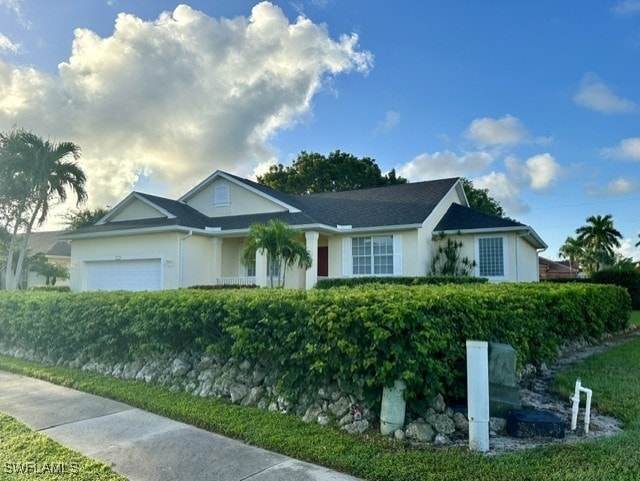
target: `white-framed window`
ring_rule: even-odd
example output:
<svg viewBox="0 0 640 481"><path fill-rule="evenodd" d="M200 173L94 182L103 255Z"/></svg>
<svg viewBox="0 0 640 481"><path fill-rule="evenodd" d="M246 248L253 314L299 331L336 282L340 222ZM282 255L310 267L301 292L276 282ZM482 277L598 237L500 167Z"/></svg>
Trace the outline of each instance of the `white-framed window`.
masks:
<svg viewBox="0 0 640 481"><path fill-rule="evenodd" d="M507 278L507 273L506 238L503 236L488 236L484 237L476 237L475 247L477 263L476 272L478 276L496 280L502 280Z"/></svg>
<svg viewBox="0 0 640 481"><path fill-rule="evenodd" d="M379 275L397 275L401 274L401 236L385 235L380 236L369 236L357 237L345 239L344 248L344 266L343 271L345 275L354 276Z"/></svg>
<svg viewBox="0 0 640 481"><path fill-rule="evenodd" d="M214 187L214 207L222 207L229 206L230 204L229 186L225 184L221 184Z"/></svg>

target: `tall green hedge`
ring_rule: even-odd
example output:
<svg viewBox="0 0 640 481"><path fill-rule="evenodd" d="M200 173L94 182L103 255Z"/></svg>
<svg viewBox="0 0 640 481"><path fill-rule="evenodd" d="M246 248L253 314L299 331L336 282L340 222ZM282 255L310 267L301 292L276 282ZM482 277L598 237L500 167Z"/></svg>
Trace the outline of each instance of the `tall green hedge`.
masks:
<svg viewBox="0 0 640 481"><path fill-rule="evenodd" d="M206 350L260 361L283 376L283 387L294 396L333 380L363 388L377 397L380 387L400 378L406 379L409 396L427 397L438 391L455 397L464 393L465 339L476 339L511 343L517 351L519 362L547 362L554 359L563 340L579 337L599 339L604 333L618 331L627 325L630 309L629 295L623 288L602 285L502 284L414 286L371 285L355 288L303 291L278 290L208 291L185 290L148 293L1 293L0 298L0 342L47 354L53 360L75 358L82 351L97 359L125 360L147 351Z"/></svg>
<svg viewBox="0 0 640 481"><path fill-rule="evenodd" d="M591 278L592 282L604 284L611 284L620 286L626 288L631 298L632 304L632 308L635 310L640 310L640 272L636 270L605 269L605 270L594 272Z"/></svg>

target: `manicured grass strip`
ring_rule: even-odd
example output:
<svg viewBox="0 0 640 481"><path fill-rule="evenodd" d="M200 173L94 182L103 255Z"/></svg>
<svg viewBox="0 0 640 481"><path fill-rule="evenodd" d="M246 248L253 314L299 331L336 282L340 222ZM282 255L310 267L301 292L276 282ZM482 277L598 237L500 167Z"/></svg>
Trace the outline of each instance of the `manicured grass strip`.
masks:
<svg viewBox="0 0 640 481"><path fill-rule="evenodd" d="M127 481L125 478L113 472L107 465L88 458L57 443L47 436L33 431L23 424L11 417L0 413L0 480L31 480L36 479L45 481L66 480L111 481Z"/></svg>
<svg viewBox="0 0 640 481"><path fill-rule="evenodd" d="M636 311L631 312L630 323L633 325L640 327L640 310Z"/></svg>
<svg viewBox="0 0 640 481"><path fill-rule="evenodd" d="M592 404L602 412L613 416L627 424L640 422L640 384L638 380L638 368L640 364L640 340L635 340L619 346L607 352L592 356L567 371L560 374L555 378L552 386L554 390L563 396L569 397L573 395L576 379L580 376L583 386L593 390Z"/></svg>
<svg viewBox="0 0 640 481"><path fill-rule="evenodd" d="M476 480L483 481L554 480L599 481L604 479L616 481L640 479L640 398L630 386L636 382L636 374L640 368L640 355L630 355L635 351L640 352L640 339L634 341L596 356L579 366L586 384L588 379L595 391L594 400L599 406L610 406L620 418L628 422L627 429L623 434L603 440L572 445L553 445L525 452L518 452L489 457L469 452L463 448L415 450L373 434L365 437L353 437L338 431L304 423L298 418L229 404L213 398L198 398L185 393L172 393L163 388L139 382L124 381L59 367L49 367L0 356L0 368L43 379L121 401L181 421L230 436L261 447L353 474L366 479L390 481L438 480ZM611 371L596 367L591 370L592 363L626 367L611 375ZM626 402L620 403L616 391L626 392ZM565 389L575 381L575 373L568 375ZM608 382L608 390L600 386Z"/></svg>

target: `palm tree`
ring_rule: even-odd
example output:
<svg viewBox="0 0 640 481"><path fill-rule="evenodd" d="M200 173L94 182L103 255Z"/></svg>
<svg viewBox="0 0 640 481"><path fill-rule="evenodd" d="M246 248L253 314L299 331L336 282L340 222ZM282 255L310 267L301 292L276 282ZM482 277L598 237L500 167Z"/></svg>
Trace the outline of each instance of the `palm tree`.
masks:
<svg viewBox="0 0 640 481"><path fill-rule="evenodd" d="M54 202L64 202L67 198L67 188L75 194L78 206L88 198L85 188L86 176L76 162L80 156L80 147L70 142L57 143L44 140L32 133L22 130L17 130L4 137L0 154L0 173L13 194L9 199L12 206L11 215L12 221L11 238L7 256L5 277L7 290L15 290L23 268L30 234L35 224L42 225L46 219ZM18 249L18 238L20 229L24 229L21 244ZM17 251L19 255L14 269L13 263L13 254Z"/></svg>
<svg viewBox="0 0 640 481"><path fill-rule="evenodd" d="M590 265L591 271L600 270L603 265L612 264L614 257L614 247L620 247L620 241L623 237L621 233L614 227L612 217L609 213L604 217L599 215L593 216L589 216L586 220L588 225L583 226L576 229L577 236L577 240L583 244L586 253L591 259Z"/></svg>
<svg viewBox="0 0 640 481"><path fill-rule="evenodd" d="M256 252L267 253L267 270L270 280L270 287L274 287L274 278L277 273L279 287L283 287L285 283L286 271L297 263L299 268L308 269L312 264L312 259L303 242L299 239L297 234L289 225L282 221L272 219L266 225L257 223L250 226L249 235L242 254L242 264L251 266L255 261Z"/></svg>
<svg viewBox="0 0 640 481"><path fill-rule="evenodd" d="M564 243L560 248L559 255L561 258L565 258L569 260L570 273L572 273L572 270L574 262L580 262L580 261L584 254L584 249L582 243L576 239L570 236L568 236Z"/></svg>

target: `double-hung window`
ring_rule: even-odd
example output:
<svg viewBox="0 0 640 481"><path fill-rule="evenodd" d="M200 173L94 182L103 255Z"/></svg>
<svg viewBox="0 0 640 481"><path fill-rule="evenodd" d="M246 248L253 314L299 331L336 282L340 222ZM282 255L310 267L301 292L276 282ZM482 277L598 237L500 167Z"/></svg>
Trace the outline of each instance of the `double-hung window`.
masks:
<svg viewBox="0 0 640 481"><path fill-rule="evenodd" d="M505 240L502 236L493 236L491 237L480 237L476 239L476 248L477 270L479 276L498 280L506 278Z"/></svg>
<svg viewBox="0 0 640 481"><path fill-rule="evenodd" d="M394 275L394 245L393 236L388 235L386 236L356 237L351 239L352 275Z"/></svg>

